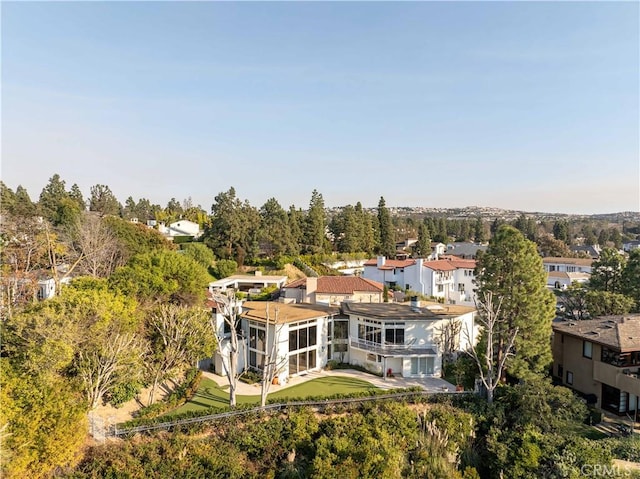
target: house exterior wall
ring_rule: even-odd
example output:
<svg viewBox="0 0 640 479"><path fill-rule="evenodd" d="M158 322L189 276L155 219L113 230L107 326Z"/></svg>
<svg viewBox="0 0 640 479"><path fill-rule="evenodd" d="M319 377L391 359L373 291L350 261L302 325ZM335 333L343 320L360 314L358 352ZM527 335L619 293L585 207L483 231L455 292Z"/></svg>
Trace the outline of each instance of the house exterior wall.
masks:
<svg viewBox="0 0 640 479"><path fill-rule="evenodd" d="M594 394L597 398L596 406L602 408L608 406L602 403L602 385L608 385L630 395L629 401L635 401L640 394L640 379L624 372L634 368L618 367L601 361L602 346L587 340L556 332L553 341L553 354L554 358L553 371L554 376L561 379L562 384L585 394ZM591 359L583 357L583 347L584 341L590 342L592 351ZM570 372L574 378L572 382L569 377ZM562 378L560 378L560 366Z"/></svg>
<svg viewBox="0 0 640 479"><path fill-rule="evenodd" d="M599 360L601 352L600 345L593 343L592 356L593 360L583 357L583 340L581 339L559 333L554 333L553 349L554 357L553 374L559 378L558 367L562 366L562 384L586 394L595 394L598 398L597 406L600 407L601 388L601 384L593 379L593 361ZM573 375L573 381L568 380L569 375Z"/></svg>
<svg viewBox="0 0 640 479"><path fill-rule="evenodd" d="M474 273L473 269L463 268L459 268L454 271L454 283L452 292L450 298L454 303L469 306L474 306L476 296L475 294Z"/></svg>

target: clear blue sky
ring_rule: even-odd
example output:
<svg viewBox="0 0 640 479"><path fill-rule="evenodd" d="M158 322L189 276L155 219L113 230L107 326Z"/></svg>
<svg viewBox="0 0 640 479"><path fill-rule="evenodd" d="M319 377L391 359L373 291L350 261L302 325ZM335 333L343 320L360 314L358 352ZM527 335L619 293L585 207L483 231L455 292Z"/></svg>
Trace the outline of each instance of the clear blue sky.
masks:
<svg viewBox="0 0 640 479"><path fill-rule="evenodd" d="M189 196L208 211L215 195L234 185L239 197L258 207L273 196L284 206L307 207L313 188L321 192L328 207L360 202L374 207L382 194L389 206L453 207L475 205L550 212L593 213L640 209L639 36L639 4L602 2L246 3L118 3L2 3L2 180L13 189L22 183L35 201L50 177L57 171L69 186L76 182L87 196L91 184L108 184L122 203L129 195L165 205L172 196L180 200Z"/></svg>

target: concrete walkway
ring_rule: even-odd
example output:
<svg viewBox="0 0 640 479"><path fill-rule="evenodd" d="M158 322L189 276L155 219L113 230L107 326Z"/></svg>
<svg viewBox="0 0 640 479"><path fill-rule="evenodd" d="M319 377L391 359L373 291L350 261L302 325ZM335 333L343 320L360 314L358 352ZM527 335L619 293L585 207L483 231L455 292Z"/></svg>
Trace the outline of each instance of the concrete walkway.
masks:
<svg viewBox="0 0 640 479"><path fill-rule="evenodd" d="M378 376L351 369L330 370L312 371L305 374L293 377L284 385L272 385L268 393L272 393L314 379L324 377L339 376L355 378L367 381L377 387L382 389L407 388L417 386L429 392L435 393L450 392L455 391L455 386L441 378L410 378L396 377L384 379ZM249 385L239 380L237 391L237 395L259 395L261 387L259 383ZM215 381L218 385L228 390L228 383L227 378L207 371L203 371L203 376Z"/></svg>

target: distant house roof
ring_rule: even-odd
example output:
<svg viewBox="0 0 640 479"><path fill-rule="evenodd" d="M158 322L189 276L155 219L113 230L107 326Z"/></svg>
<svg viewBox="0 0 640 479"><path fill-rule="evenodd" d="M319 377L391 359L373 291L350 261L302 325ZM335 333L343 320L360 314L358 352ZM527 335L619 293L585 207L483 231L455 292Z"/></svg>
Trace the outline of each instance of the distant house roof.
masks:
<svg viewBox="0 0 640 479"><path fill-rule="evenodd" d="M451 255L467 258L476 256L478 251L486 251L488 247L487 245L465 242L455 242L447 245L447 249L446 254Z"/></svg>
<svg viewBox="0 0 640 479"><path fill-rule="evenodd" d="M476 260L472 259L447 258L447 261L451 263L455 268L460 269L475 269L476 265Z"/></svg>
<svg viewBox="0 0 640 479"><path fill-rule="evenodd" d="M381 269L385 269L402 268L410 266L416 264L416 260L412 259L402 260L398 260L386 259L384 265L378 268ZM377 258L373 258L364 263L364 266L377 266Z"/></svg>
<svg viewBox="0 0 640 479"><path fill-rule="evenodd" d="M317 286L315 291L318 293L335 294L353 294L356 292L370 292L381 293L385 287L381 283L360 277L350 276L322 276L317 278ZM305 289L307 284L307 278L302 278L286 285L285 288L296 288Z"/></svg>
<svg viewBox="0 0 640 479"><path fill-rule="evenodd" d="M599 258L600 254L600 248L593 245L572 245L568 247L572 252L577 253L584 253L588 254L591 258L595 259Z"/></svg>
<svg viewBox="0 0 640 479"><path fill-rule="evenodd" d="M453 271L458 268L453 265L451 261L447 260L438 260L428 261L426 260L422 263L424 267L426 267L436 271Z"/></svg>
<svg viewBox="0 0 640 479"><path fill-rule="evenodd" d="M542 259L544 264L567 264L581 266L591 266L593 262L593 259L587 258L578 258L556 257L546 257Z"/></svg>
<svg viewBox="0 0 640 479"><path fill-rule="evenodd" d="M640 314L634 315L610 316L602 317L590 320L572 321L566 321L553 324L553 331L597 343L621 352L640 351Z"/></svg>
<svg viewBox="0 0 640 479"><path fill-rule="evenodd" d="M242 304L242 317L253 321L266 322L267 314L272 322L277 319L278 324L295 322L333 315L339 312L339 308L315 304L292 304L278 303L263 301L249 301ZM267 306L269 308L267 313Z"/></svg>

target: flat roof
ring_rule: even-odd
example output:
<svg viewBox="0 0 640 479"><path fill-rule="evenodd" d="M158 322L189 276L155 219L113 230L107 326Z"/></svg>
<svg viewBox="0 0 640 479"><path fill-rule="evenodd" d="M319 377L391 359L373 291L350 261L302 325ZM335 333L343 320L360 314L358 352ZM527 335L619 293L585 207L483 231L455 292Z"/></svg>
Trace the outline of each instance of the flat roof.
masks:
<svg viewBox="0 0 640 479"><path fill-rule="evenodd" d="M354 314L384 320L432 320L457 317L464 314L476 311L476 308L460 305L444 304L433 302L421 302L417 309L413 308L409 303L352 303L346 302L342 304L344 314Z"/></svg>
<svg viewBox="0 0 640 479"><path fill-rule="evenodd" d="M284 284L288 280L287 276L249 275L234 275L209 283L209 287L225 287L230 284L239 283L245 284L268 283L278 284L280 283Z"/></svg>
<svg viewBox="0 0 640 479"><path fill-rule="evenodd" d="M340 309L318 304L312 304L284 303L264 301L247 301L242 304L242 317L252 321L266 322L268 307L268 312L270 321L275 321L277 316L277 324L281 324L313 319L338 314Z"/></svg>

